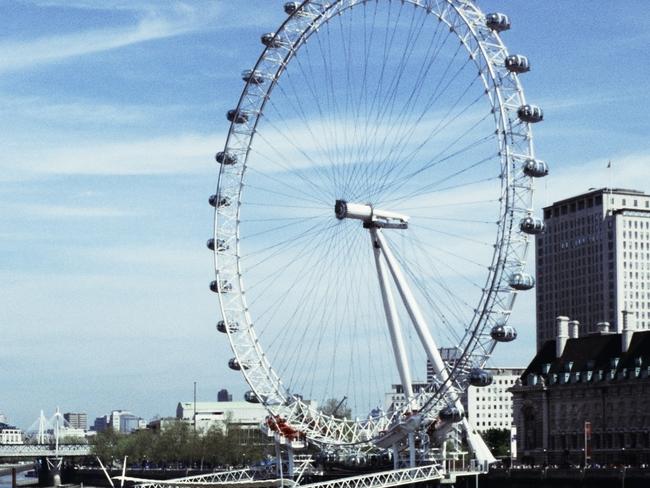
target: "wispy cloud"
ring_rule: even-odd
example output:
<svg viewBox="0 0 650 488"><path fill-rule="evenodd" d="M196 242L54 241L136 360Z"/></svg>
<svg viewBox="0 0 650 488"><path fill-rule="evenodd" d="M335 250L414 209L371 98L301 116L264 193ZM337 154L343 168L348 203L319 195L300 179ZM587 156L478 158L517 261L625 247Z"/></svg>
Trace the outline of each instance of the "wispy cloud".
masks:
<svg viewBox="0 0 650 488"><path fill-rule="evenodd" d="M23 216L33 218L59 219L64 218L105 218L131 216L139 215L134 211L108 207L91 207L75 206L53 205L22 205L15 207L12 211Z"/></svg>
<svg viewBox="0 0 650 488"><path fill-rule="evenodd" d="M587 191L591 188L600 188L608 186L619 187L644 191L647 190L646 184L650 179L650 153L646 152L612 155L609 159L604 157L565 167L559 166L551 167L552 177L545 178L542 183L537 201L537 207L549 205L553 202ZM606 168L610 158L612 162L611 169Z"/></svg>
<svg viewBox="0 0 650 488"><path fill-rule="evenodd" d="M214 170L212 155L223 142L223 138L219 135L186 134L166 137L159 137L120 142L88 141L51 148L39 147L31 151L23 151L19 154L5 156L7 160L14 160L10 167L20 168L20 174L14 175L14 179L29 178L39 174L78 175L134 175L208 172Z"/></svg>
<svg viewBox="0 0 650 488"><path fill-rule="evenodd" d="M213 5L199 8L176 2L172 7L153 7L137 4L141 9L136 11L137 19L133 25L86 30L79 32L51 36L22 41L5 41L0 43L0 49L4 54L0 62L0 72L15 71L79 56L110 50L152 40L176 36L206 28L216 19L219 9Z"/></svg>
<svg viewBox="0 0 650 488"><path fill-rule="evenodd" d="M58 125L73 124L102 124L104 128L108 124L114 125L125 124L131 124L154 120L163 116L174 116L183 111L188 109L188 107L168 105L158 106L130 104L104 103L86 99L75 99L71 101L62 101L54 102L42 96L22 97L12 96L8 94L0 94L0 115L5 121L14 121L18 118L30 121L56 121Z"/></svg>

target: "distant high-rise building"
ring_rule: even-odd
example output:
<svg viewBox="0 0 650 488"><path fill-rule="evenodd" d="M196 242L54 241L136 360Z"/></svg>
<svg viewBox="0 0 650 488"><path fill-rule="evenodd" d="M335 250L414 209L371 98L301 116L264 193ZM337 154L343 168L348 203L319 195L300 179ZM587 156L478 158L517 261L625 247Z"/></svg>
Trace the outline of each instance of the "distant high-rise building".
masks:
<svg viewBox="0 0 650 488"><path fill-rule="evenodd" d="M87 413L73 413L69 412L63 414L65 420L70 428L80 429L87 430Z"/></svg>
<svg viewBox="0 0 650 488"><path fill-rule="evenodd" d="M119 417L119 431L122 433L130 433L141 428L145 428L146 425L141 418L137 416L127 412L122 412Z"/></svg>
<svg viewBox="0 0 650 488"><path fill-rule="evenodd" d="M96 432L104 432L108 429L109 423L109 417L107 416L103 416L95 418L93 425L92 430Z"/></svg>
<svg viewBox="0 0 650 488"><path fill-rule="evenodd" d="M232 394L229 394L228 390L227 389L223 389L218 392L217 398L218 402L231 402L232 400Z"/></svg>
<svg viewBox="0 0 650 488"><path fill-rule="evenodd" d="M512 387L523 372L525 368L509 368L493 367L495 368L484 368L494 377L491 385L483 387L469 386L467 390L461 397L469 422L478 431L482 433L490 429L510 429L513 419L512 396L508 389Z"/></svg>
<svg viewBox="0 0 650 488"><path fill-rule="evenodd" d="M601 188L557 202L544 208L545 231L536 237L537 317L537 348L555 337L555 319L559 316L567 316L580 322L581 335L596 332L598 322L609 322L614 331L621 332L623 311L634 314L638 329L650 329L650 195L634 190Z"/></svg>

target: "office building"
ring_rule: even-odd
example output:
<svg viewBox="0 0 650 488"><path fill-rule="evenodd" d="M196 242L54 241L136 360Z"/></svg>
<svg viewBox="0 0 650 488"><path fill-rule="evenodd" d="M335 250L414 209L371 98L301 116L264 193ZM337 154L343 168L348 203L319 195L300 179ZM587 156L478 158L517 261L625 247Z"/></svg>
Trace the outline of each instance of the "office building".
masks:
<svg viewBox="0 0 650 488"><path fill-rule="evenodd" d="M76 429L87 430L87 413L73 413L69 412L63 414L64 419L67 423L68 427Z"/></svg>
<svg viewBox="0 0 650 488"><path fill-rule="evenodd" d="M385 393L384 398L384 410L387 412L391 412L403 408L406 404L406 397L404 393L404 389L402 384L392 384L390 392ZM424 382L417 381L412 384L413 393L417 395L426 390L430 385ZM420 409L431 396L424 394L426 395L420 395L418 399L418 403L411 406L415 409Z"/></svg>
<svg viewBox="0 0 650 488"><path fill-rule="evenodd" d="M9 425L3 422L0 422L0 445L18 445L24 443L24 434L21 430L14 426Z"/></svg>
<svg viewBox="0 0 650 488"><path fill-rule="evenodd" d="M92 430L99 433L100 432L104 432L108 429L109 423L109 416L104 415L106 416L96 417L93 424L91 431Z"/></svg>
<svg viewBox="0 0 650 488"><path fill-rule="evenodd" d="M232 401L232 394L229 393L227 389L220 389L217 395L217 401L220 402L227 402Z"/></svg>
<svg viewBox="0 0 650 488"><path fill-rule="evenodd" d="M197 430L204 432L214 427L219 428L225 431L229 425L234 425L241 429L250 429L257 432L266 419L268 412L262 404L245 402L229 401L224 402L179 402L176 411L176 418L196 427Z"/></svg>
<svg viewBox="0 0 650 488"><path fill-rule="evenodd" d="M554 339L554 323L557 316L569 316L581 324L583 334L593 332L599 322L609 322L614 331L621 331L623 310L634 315L639 329L650 329L650 195L634 190L601 188L557 202L544 208L545 231L536 237L536 251L537 345L538 351L546 341Z"/></svg>
<svg viewBox="0 0 650 488"><path fill-rule="evenodd" d="M513 420L512 407L512 395L508 390L513 386L525 368L501 367L483 368L492 375L493 380L491 385L482 387L470 386L461 395L461 400L467 417L470 423L478 432L482 433L490 429L510 429ZM406 404L402 384L393 384L390 392L385 394L384 408L388 411L402 407ZM455 348L441 348L441 354L445 362L451 367L460 356L460 351ZM431 364L427 361L427 383L417 382L413 383L413 392L419 393L425 390L433 380L434 373ZM421 395L415 408L420 408L428 399L427 395Z"/></svg>
<svg viewBox="0 0 650 488"><path fill-rule="evenodd" d="M512 395L509 390L519 378L523 372L525 368L493 367L495 368L483 368L492 375L493 381L491 385L483 387L469 386L462 396L462 400L469 422L480 434L490 429L509 430L513 421Z"/></svg>

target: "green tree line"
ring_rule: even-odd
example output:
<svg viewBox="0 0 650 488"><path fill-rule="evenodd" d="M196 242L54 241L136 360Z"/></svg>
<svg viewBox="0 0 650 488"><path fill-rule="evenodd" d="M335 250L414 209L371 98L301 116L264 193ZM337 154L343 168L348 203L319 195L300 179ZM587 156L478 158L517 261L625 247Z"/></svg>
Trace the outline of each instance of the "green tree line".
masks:
<svg viewBox="0 0 650 488"><path fill-rule="evenodd" d="M129 465L155 465L160 467L175 466L206 468L222 466L235 466L248 464L261 460L270 449L266 440L258 430L251 432L232 426L226 429L214 427L206 432L195 432L191 426L183 422L174 422L159 431L139 430L129 434L122 434L109 428L104 432L98 433L92 441L92 452L106 464L110 464L115 461L121 462L127 455Z"/></svg>

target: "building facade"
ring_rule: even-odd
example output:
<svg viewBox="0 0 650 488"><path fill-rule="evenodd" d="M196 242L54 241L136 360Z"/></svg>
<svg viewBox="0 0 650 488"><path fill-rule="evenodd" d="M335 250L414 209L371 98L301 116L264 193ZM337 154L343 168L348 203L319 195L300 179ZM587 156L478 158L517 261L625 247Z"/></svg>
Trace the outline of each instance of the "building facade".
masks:
<svg viewBox="0 0 650 488"><path fill-rule="evenodd" d="M99 433L100 432L104 432L108 429L109 423L109 416L105 415L105 416L96 417L93 423L92 430Z"/></svg>
<svg viewBox="0 0 650 488"><path fill-rule="evenodd" d="M388 412L403 408L406 404L406 397L404 393L404 389L402 384L393 384L390 392L385 393L384 398L384 410ZM427 389L430 385L428 383L417 381L412 384L412 389L415 395L421 393ZM420 409L429 398L427 395L419 395L418 404L413 406L415 409Z"/></svg>
<svg viewBox="0 0 650 488"><path fill-rule="evenodd" d="M650 195L634 190L600 188L559 202L544 208L545 231L536 237L536 251L537 345L538 351L545 342L554 338L555 316L569 316L583 324L586 332L593 332L598 322L608 321L616 331L621 331L622 310L634 314L640 329L650 329Z"/></svg>
<svg viewBox="0 0 650 488"><path fill-rule="evenodd" d="M638 465L650 463L650 411L647 407L650 402L650 331L634 331L633 326L627 322L622 333L612 333L604 323L599 331L579 338L576 325L567 333L570 321L565 317L558 317L556 338L544 344L511 391L513 396L514 422L517 428L517 442L518 462L541 465L624 464Z"/></svg>
<svg viewBox="0 0 650 488"><path fill-rule="evenodd" d="M460 397L469 422L478 432L482 433L490 429L510 429L513 421L512 395L509 390L523 373L524 368L503 367L483 368L492 375L493 381L491 385L483 387L470 386ZM384 409L390 411L405 406L405 397L402 384L393 384L390 392L385 394ZM415 382L412 386L414 393L420 393L428 388L431 384L423 382ZM419 404L414 407L419 409L429 398L425 395L420 395ZM456 355L452 353L445 355L445 360L453 359ZM432 379L433 371L428 367L428 376ZM452 349L446 351L450 353Z"/></svg>
<svg viewBox="0 0 650 488"><path fill-rule="evenodd" d="M7 424L1 421L0 426L0 445L19 445L24 443L24 434L21 430L16 427Z"/></svg>
<svg viewBox="0 0 650 488"><path fill-rule="evenodd" d="M212 428L218 428L224 431L230 426L236 426L243 434L244 441L248 436L252 439L257 439L261 433L260 429L269 413L262 404L245 402L228 401L226 402L179 402L176 411L176 418L193 426L196 425L197 431L206 432Z"/></svg>
<svg viewBox="0 0 650 488"><path fill-rule="evenodd" d="M510 430L513 420L513 413L512 394L509 390L519 378L523 372L524 368L501 367L483 368L492 375L493 381L491 385L483 387L470 386L461 398L469 422L480 434L490 429Z"/></svg>
<svg viewBox="0 0 650 488"><path fill-rule="evenodd" d="M69 412L63 414L64 419L69 427L77 429L87 430L87 426L88 422L86 413L75 413Z"/></svg>

